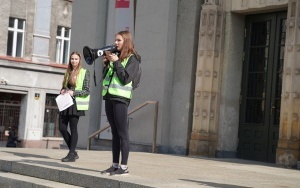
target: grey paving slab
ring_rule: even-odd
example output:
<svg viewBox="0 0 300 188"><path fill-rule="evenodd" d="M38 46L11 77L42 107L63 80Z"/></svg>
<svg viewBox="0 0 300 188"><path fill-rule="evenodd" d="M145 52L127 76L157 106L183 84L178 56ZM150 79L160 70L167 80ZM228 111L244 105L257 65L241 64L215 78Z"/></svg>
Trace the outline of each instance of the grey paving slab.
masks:
<svg viewBox="0 0 300 188"><path fill-rule="evenodd" d="M300 184L300 171L295 169L285 169L272 164L236 159L198 158L171 155L136 152L130 152L128 167L130 174L127 176L117 176L101 175L100 171L108 168L111 163L111 151L96 151L78 150L79 158L76 162L68 163L61 162L61 158L66 157L67 151L60 149L51 149L19 148L0 148L0 170L10 172L29 175L34 177L45 178L49 180L85 187L157 187L165 188L170 187L190 188L207 187L226 187L230 188L243 187L255 187L272 188L281 187L298 188Z"/></svg>

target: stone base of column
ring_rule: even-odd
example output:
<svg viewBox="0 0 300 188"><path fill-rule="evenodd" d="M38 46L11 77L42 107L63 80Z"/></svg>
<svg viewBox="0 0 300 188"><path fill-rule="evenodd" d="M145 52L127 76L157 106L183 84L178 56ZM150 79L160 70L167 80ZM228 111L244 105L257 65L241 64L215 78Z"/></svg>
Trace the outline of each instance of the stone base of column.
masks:
<svg viewBox="0 0 300 188"><path fill-rule="evenodd" d="M299 161L300 159L300 155L299 144L300 146L299 140L297 141L288 140L284 139L280 139L278 142L278 147L276 151L276 164L287 168L297 168L297 161Z"/></svg>
<svg viewBox="0 0 300 188"><path fill-rule="evenodd" d="M189 156L197 156L212 157L216 157L216 148L217 144L215 140L215 135L211 136L205 135L200 134L202 133L192 133L192 134L189 146Z"/></svg>

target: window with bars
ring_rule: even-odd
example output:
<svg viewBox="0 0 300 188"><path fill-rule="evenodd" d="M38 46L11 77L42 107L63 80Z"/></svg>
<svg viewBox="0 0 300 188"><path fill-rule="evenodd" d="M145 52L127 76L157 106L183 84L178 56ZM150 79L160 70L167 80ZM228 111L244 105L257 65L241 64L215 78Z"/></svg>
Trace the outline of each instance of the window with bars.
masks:
<svg viewBox="0 0 300 188"><path fill-rule="evenodd" d="M9 17L8 37L7 42L7 54L8 56L17 57L23 57L24 40L25 26L25 20L11 17L10 19Z"/></svg>
<svg viewBox="0 0 300 188"><path fill-rule="evenodd" d="M56 43L56 62L62 64L68 64L69 58L70 47L71 29L66 27L58 26L57 30Z"/></svg>

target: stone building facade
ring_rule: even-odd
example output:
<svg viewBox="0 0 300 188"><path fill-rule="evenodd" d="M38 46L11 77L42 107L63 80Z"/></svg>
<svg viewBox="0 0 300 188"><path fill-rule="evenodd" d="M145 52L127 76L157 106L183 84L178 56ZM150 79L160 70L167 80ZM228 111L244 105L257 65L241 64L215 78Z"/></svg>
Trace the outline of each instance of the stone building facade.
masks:
<svg viewBox="0 0 300 188"><path fill-rule="evenodd" d="M298 93L299 87L296 83L298 79L298 65L297 58L299 54L299 28L298 24L300 7L299 1L292 0L288 1L249 1L245 0L221 1L207 1L202 5L196 75L193 120L193 126L189 148L189 155L213 156L235 156L246 159L273 162L281 166L295 167L299 158L299 142L300 130L298 118L299 114Z"/></svg>
<svg viewBox="0 0 300 188"><path fill-rule="evenodd" d="M131 109L147 100L154 100L159 102L157 138L157 152L180 154L192 156L221 157L232 157L276 163L283 166L294 167L299 159L299 132L297 96L297 46L299 7L299 2L294 0L262 0L258 1L242 0L213 0L197 1L193 0L181 1L174 0L156 1L142 1L135 1L134 13L135 17L134 29L136 47L142 57L143 74L140 88L134 92ZM74 31L84 27L90 29L89 35L83 35L79 32L74 34L82 38L72 41L78 45L84 41L91 46L100 46L105 44L105 23L97 17L105 18L106 13L102 2L92 0L89 4L74 2L74 9L78 10L73 16L73 21L79 24L73 26ZM145 109L130 118L130 132L133 149L140 148L137 144L146 148L151 144L153 120L153 109ZM92 19L93 24L89 23L78 23L88 18ZM79 10L84 12L91 9L90 14L83 15Z"/></svg>

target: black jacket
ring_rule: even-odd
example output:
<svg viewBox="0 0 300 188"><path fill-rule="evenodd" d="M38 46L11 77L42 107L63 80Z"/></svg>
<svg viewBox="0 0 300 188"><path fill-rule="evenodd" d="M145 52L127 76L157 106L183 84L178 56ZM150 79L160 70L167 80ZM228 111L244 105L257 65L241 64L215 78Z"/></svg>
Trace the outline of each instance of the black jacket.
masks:
<svg viewBox="0 0 300 188"><path fill-rule="evenodd" d="M113 68L117 75L121 83L125 85L129 83L134 79L137 74L139 68L139 64L140 57L136 57L135 55L132 55L129 59L127 63L125 69L122 65L120 60L117 61L113 63L114 67ZM108 93L104 96L103 97L104 100L117 100L125 103L129 105L130 101L130 99L125 98L118 96L112 95L107 92ZM106 66L104 66L103 71L103 78L104 80L106 73L107 75L108 67Z"/></svg>

